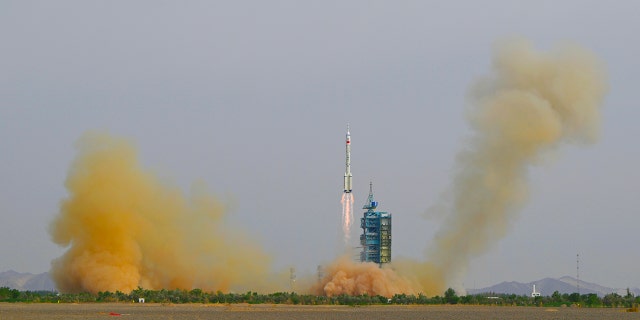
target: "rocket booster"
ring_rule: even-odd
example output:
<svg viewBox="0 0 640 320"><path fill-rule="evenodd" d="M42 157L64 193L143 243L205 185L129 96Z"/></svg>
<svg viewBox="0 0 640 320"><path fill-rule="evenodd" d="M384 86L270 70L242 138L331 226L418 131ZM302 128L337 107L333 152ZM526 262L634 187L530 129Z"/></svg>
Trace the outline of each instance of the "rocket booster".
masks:
<svg viewBox="0 0 640 320"><path fill-rule="evenodd" d="M350 141L351 143L349 125L347 125L346 142L346 170L344 176L344 193L351 193L352 191L352 175L350 167L350 154L351 148Z"/></svg>

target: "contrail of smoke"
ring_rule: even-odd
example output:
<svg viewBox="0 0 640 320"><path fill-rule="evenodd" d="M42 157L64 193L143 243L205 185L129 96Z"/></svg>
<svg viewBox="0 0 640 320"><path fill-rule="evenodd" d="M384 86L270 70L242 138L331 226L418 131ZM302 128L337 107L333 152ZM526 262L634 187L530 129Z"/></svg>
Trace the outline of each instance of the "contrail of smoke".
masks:
<svg viewBox="0 0 640 320"><path fill-rule="evenodd" d="M104 134L87 133L77 143L78 154L70 170L66 183L69 195L61 204L60 211L51 225L52 241L62 246L70 246L65 254L52 262L51 274L59 290L66 292L130 291L140 286L150 289L173 288L190 289L195 287L210 290L255 289L265 285L269 257L239 230L232 228L223 221L225 215L222 205L201 186L194 187L191 197L186 198L178 188L161 182L151 173L142 169L138 161L136 151L127 141Z"/></svg>
<svg viewBox="0 0 640 320"><path fill-rule="evenodd" d="M444 226L438 232L428 254L428 260L435 264L447 284L456 286L460 284L472 257L485 253L500 239L504 237L510 224L527 197L527 169L540 161L543 154L557 147L563 142L589 143L594 141L597 135L599 123L599 111L606 89L602 68L594 56L584 50L574 46L566 46L548 53L536 52L528 42L520 40L502 43L498 46L494 59L492 74L478 81L470 95L469 121L474 131L468 145L457 157L457 169L453 182L452 199L446 206L448 210Z"/></svg>
<svg viewBox="0 0 640 320"><path fill-rule="evenodd" d="M429 295L442 294L448 285L463 290L460 285L471 258L487 252L497 241L505 236L509 225L526 199L527 191L526 176L528 167L541 161L541 156L557 147L563 142L593 143L597 135L599 120L599 109L605 93L605 83L602 68L594 56L582 49L572 46L563 47L549 53L536 52L528 42L518 40L501 43L496 49L492 75L478 81L471 91L470 100L469 120L474 133L465 149L458 154L451 199L443 198L441 208L446 208L444 224L427 250L427 262L403 261L394 260L392 269L377 269L376 265L350 263L342 258L329 267L318 291L327 295L368 293L388 296L397 293L423 292Z"/></svg>
<svg viewBox="0 0 640 320"><path fill-rule="evenodd" d="M350 237L351 227L353 223L353 209L354 199L351 193L343 193L341 201L342 207L342 224L343 234L345 245L349 245Z"/></svg>

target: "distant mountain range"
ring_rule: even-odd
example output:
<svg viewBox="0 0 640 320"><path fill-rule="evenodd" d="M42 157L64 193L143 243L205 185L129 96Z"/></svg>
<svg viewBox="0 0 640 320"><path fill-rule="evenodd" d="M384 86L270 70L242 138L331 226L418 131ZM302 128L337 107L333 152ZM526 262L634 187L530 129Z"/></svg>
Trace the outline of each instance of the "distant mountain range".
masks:
<svg viewBox="0 0 640 320"><path fill-rule="evenodd" d="M611 288L592 283L587 282L580 280L580 287L578 291L577 280L569 276L565 276L557 279L551 278L545 278L540 280L527 283L513 282L503 282L489 287L477 289L467 289L468 294L492 293L501 294L531 295L533 286L536 285L536 291L540 292L542 296L551 296L556 290L561 294L571 294L579 291L581 294L594 293L601 297L607 294L613 293L617 293L623 296L627 294L626 288ZM640 294L640 288L630 288L629 290L636 296Z"/></svg>
<svg viewBox="0 0 640 320"><path fill-rule="evenodd" d="M7 287L24 291L35 291L46 290L51 291L55 290L55 285L47 273L36 274L26 273L21 273L12 270L4 272L0 272L0 287Z"/></svg>

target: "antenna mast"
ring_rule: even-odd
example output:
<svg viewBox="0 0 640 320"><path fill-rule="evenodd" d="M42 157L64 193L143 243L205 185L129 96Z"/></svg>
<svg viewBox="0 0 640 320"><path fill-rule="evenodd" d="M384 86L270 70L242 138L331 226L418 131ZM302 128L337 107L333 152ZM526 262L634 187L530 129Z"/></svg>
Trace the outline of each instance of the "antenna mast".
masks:
<svg viewBox="0 0 640 320"><path fill-rule="evenodd" d="M580 294L580 280L579 275L580 277L579 270L579 254L577 254L576 257L576 263L577 279L577 289L579 296Z"/></svg>

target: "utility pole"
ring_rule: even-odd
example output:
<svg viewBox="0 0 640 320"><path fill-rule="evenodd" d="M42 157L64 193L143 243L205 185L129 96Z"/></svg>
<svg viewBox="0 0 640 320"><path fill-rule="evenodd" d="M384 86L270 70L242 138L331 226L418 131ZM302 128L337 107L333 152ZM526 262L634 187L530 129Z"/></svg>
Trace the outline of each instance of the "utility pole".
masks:
<svg viewBox="0 0 640 320"><path fill-rule="evenodd" d="M579 253L578 255L577 253L576 258L577 256L576 261L577 279L576 277L577 283L577 290L580 297L580 282L579 265Z"/></svg>

